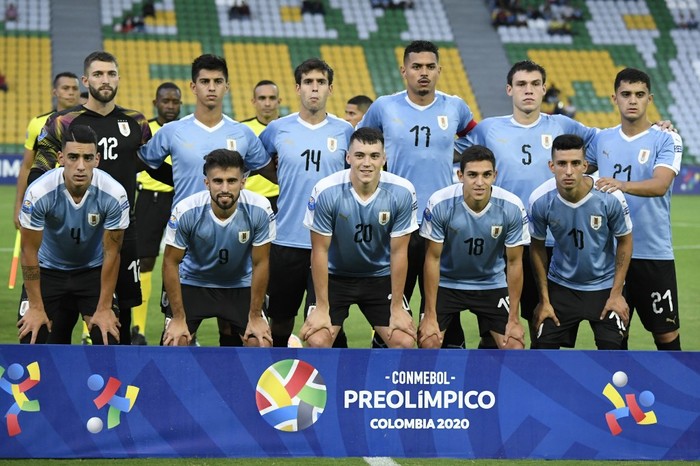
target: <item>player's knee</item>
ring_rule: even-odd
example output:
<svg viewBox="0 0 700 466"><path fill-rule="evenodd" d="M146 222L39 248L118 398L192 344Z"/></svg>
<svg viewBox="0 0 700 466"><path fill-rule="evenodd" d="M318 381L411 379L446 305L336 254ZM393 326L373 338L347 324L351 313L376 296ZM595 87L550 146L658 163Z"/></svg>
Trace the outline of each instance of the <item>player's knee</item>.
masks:
<svg viewBox="0 0 700 466"><path fill-rule="evenodd" d="M432 335L432 336L424 340L420 343L419 347L423 349L439 349L443 346L442 345L439 339L436 335Z"/></svg>
<svg viewBox="0 0 700 466"><path fill-rule="evenodd" d="M415 340L409 335L403 332L399 331L395 331L390 339L387 343L390 348L405 349L415 348Z"/></svg>
<svg viewBox="0 0 700 466"><path fill-rule="evenodd" d="M307 337L306 342L307 346L313 348L328 348L332 347L333 340L329 332L321 330L322 331L318 331Z"/></svg>

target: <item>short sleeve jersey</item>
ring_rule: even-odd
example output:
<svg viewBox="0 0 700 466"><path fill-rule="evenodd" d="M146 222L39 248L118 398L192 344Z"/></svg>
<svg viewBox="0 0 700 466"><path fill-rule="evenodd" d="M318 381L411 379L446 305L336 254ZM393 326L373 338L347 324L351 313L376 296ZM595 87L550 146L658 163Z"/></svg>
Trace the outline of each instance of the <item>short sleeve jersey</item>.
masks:
<svg viewBox="0 0 700 466"><path fill-rule="evenodd" d="M274 244L289 247L311 249L309 233L303 228L303 223L307 202L315 184L323 178L344 169L347 150L353 129L349 123L330 114L320 123L312 125L301 119L297 112L282 118L272 121L259 136L269 154L277 156L277 172L280 191L277 216L278 234Z"/></svg>
<svg viewBox="0 0 700 466"><path fill-rule="evenodd" d="M176 205L167 225L165 239L167 245L187 250L179 268L180 279L182 284L208 288L238 288L251 286L252 270L251 254L253 246L261 246L273 240L275 236L275 218L269 202L265 197L242 189L235 213L223 221L216 217L211 208L211 198L208 191L201 191L186 198Z"/></svg>
<svg viewBox="0 0 700 466"><path fill-rule="evenodd" d="M35 181L27 188L20 214L20 224L24 228L43 232L42 241L38 254L40 267L57 270L75 270L99 267L103 260L103 230L125 230L129 225L129 203L124 188L108 174L98 169L94 169L92 182L79 203L75 202L66 187L63 176L64 169L60 167L46 173Z"/></svg>
<svg viewBox="0 0 700 466"><path fill-rule="evenodd" d="M443 245L440 261L440 286L447 288L466 290L493 289L506 287L504 248L528 245L530 241L527 213L520 199L512 193L496 186L492 187L490 203L480 212L475 212L464 202L463 185L459 183L437 191L430 199L424 213L420 231L421 236Z"/></svg>
<svg viewBox="0 0 700 466"><path fill-rule="evenodd" d="M99 169L106 172L121 184L126 190L130 205L134 206L137 166L137 151L152 135L146 118L139 112L116 106L112 112L104 116L88 109L81 105L53 114L47 121L38 139L38 149L33 168L38 168L45 171L54 168L64 137L73 125L86 125L91 127L98 135L98 144L97 148L100 153Z"/></svg>
<svg viewBox="0 0 700 466"><path fill-rule="evenodd" d="M142 147L139 153L143 161L152 168L158 168L170 154L172 161L175 193L173 203L175 204L187 197L205 189L203 172L204 158L207 154L216 149L226 149L238 151L244 159L246 170L255 170L263 168L270 162L270 158L257 137L248 127L224 115L221 121L213 127L206 127L191 114L181 119L164 125L146 145Z"/></svg>
<svg viewBox="0 0 700 466"><path fill-rule="evenodd" d="M632 230L632 223L625 196L620 192L606 193L593 189L577 203L568 202L559 195L556 186L556 180L552 178L544 183L534 191L530 199L529 211L531 236L535 239L544 240L547 228L551 231L555 241L547 278L565 287L586 291L592 291L608 289L612 287L615 269L615 243L614 238L630 234Z"/></svg>
<svg viewBox="0 0 700 466"><path fill-rule="evenodd" d="M25 136L24 148L28 150L35 151L37 150L37 140L40 133L47 120L56 110L51 110L53 111L38 116L33 118L28 124Z"/></svg>
<svg viewBox="0 0 700 466"><path fill-rule="evenodd" d="M174 188L171 186L154 179L145 171L140 171L137 176L137 182L140 184L142 189L150 191L161 192L173 192ZM153 135L162 127L156 118L149 120L149 126ZM172 165L171 157L167 157L164 162Z"/></svg>
<svg viewBox="0 0 700 466"><path fill-rule="evenodd" d="M272 197L279 196L279 186L266 179L261 175L251 175L246 181L246 189L250 190L269 198ZM240 121L248 127L258 136L267 126L259 121L256 116L249 119Z"/></svg>
<svg viewBox="0 0 700 466"><path fill-rule="evenodd" d="M683 148L682 141L679 135L673 132L664 132L654 125L648 130L633 137L628 137L622 132L621 127L617 126L603 131L597 136L587 153L588 162L598 166L600 177L612 177L624 181L641 181L652 178L654 170L658 167L665 167L671 170L677 175L680 171ZM672 260L674 256L672 244L670 210L673 182L664 195L657 197L626 196L634 226L633 237L634 247L632 257L638 259Z"/></svg>
<svg viewBox="0 0 700 466"><path fill-rule="evenodd" d="M384 133L388 171L411 181L416 189L420 218L429 198L436 191L453 183L453 167L455 135L463 136L470 130L473 124L471 110L461 98L437 92L434 100L430 105L420 106L411 102L406 90L392 95L379 97L369 108L357 126L377 128Z"/></svg>
<svg viewBox="0 0 700 466"><path fill-rule="evenodd" d="M418 229L416 214L417 206L414 187L409 181L387 172L381 172L379 185L374 194L367 200L362 200L353 189L347 169L329 176L317 183L309 200L304 221L306 227L319 234L332 237L328 255L329 273L333 275L357 277L375 277L390 275L390 266L391 238L406 235Z"/></svg>

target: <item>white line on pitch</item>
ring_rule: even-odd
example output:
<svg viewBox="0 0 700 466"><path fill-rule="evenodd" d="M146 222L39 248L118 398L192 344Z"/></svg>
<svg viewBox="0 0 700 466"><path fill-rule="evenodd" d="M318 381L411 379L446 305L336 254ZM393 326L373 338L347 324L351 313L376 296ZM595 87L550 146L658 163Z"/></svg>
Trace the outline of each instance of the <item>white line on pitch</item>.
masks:
<svg viewBox="0 0 700 466"><path fill-rule="evenodd" d="M364 461L371 466L399 466L399 463L396 463L392 458L388 457L363 457Z"/></svg>

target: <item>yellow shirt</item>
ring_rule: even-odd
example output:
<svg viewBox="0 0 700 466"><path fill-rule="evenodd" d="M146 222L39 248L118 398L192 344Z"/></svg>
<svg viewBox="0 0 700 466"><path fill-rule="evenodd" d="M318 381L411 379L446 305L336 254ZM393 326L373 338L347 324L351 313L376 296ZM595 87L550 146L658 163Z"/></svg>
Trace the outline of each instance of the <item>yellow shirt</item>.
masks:
<svg viewBox="0 0 700 466"><path fill-rule="evenodd" d="M254 175L248 177L245 184L245 188L269 198L269 197L279 196L279 186L271 182L262 176L260 175ZM267 126L263 124L255 117L241 122L251 128L256 135L259 135Z"/></svg>
<svg viewBox="0 0 700 466"><path fill-rule="evenodd" d="M37 138L41 131L47 120L56 110L52 110L52 111L42 115L33 118L28 124L27 128L25 141L24 145L25 149L34 151L36 150Z"/></svg>
<svg viewBox="0 0 700 466"><path fill-rule="evenodd" d="M137 176L137 182L143 187L141 189L158 192L170 192L175 191L173 187L156 180L151 177L146 171L142 171ZM149 121L149 126L152 134L155 134L161 127L156 118ZM172 165L172 161L169 155L164 162Z"/></svg>

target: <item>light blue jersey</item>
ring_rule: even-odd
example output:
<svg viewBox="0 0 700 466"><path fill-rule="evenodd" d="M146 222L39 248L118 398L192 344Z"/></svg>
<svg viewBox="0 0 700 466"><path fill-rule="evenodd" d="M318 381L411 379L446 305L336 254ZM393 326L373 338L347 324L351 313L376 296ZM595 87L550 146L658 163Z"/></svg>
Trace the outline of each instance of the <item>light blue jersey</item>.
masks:
<svg viewBox="0 0 700 466"><path fill-rule="evenodd" d="M648 130L633 137L628 137L622 132L621 126L602 131L596 138L585 156L591 164L598 166L600 177L612 177L624 181L642 181L653 177L653 172L656 167L665 167L671 170L677 175L680 170L683 149L681 137L673 132L664 132L654 125ZM646 197L626 195L634 225L632 258L639 259L674 260L672 243L670 211L673 182L664 195L659 197Z"/></svg>
<svg viewBox="0 0 700 466"><path fill-rule="evenodd" d="M479 213L472 211L464 201L463 184L459 183L440 190L431 196L423 216L420 234L429 240L444 244L440 260L440 286L453 289L468 290L497 289L506 287L504 248L529 245L530 241L527 213L520 199L512 193L496 186L492 187L490 203Z"/></svg>
<svg viewBox="0 0 700 466"><path fill-rule="evenodd" d="M347 122L329 114L323 122L312 126L300 118L297 112L285 117L272 121L260 135L263 145L271 155L277 155L277 169L280 193L277 204L278 208L277 220L278 234L274 244L296 248L311 249L309 233L302 227L307 202L315 184L323 178L344 169L346 156L350 138L354 128Z"/></svg>
<svg viewBox="0 0 700 466"><path fill-rule="evenodd" d="M379 185L375 193L368 200L361 200L351 185L349 169L334 174L321 180L314 188L306 210L304 225L311 230L325 236L332 236L328 257L329 274L342 276L361 277L374 277L390 275L390 246L391 238L406 235L418 229L416 196L413 185L407 180L387 172L381 172Z"/></svg>
<svg viewBox="0 0 700 466"><path fill-rule="evenodd" d="M553 176L547 163L551 160L551 149L553 140L558 136L564 134L575 134L582 138L587 146L592 141L598 130L594 128L589 128L574 120L563 115L555 115L541 114L537 121L529 125L522 125L515 121L512 115L487 118L480 122L467 136L456 141L455 146L460 153L472 145L482 145L487 147L494 153L498 175L494 184L511 192L520 198L523 204L527 204L532 191Z"/></svg>
<svg viewBox="0 0 700 466"><path fill-rule="evenodd" d="M434 192L453 183L453 168L455 136L466 134L472 122L472 112L466 103L459 97L437 92L435 99L429 106L420 106L411 102L406 90L392 95L379 97L368 109L357 127L369 127L378 129L384 133L388 171L411 181L416 189L419 213L419 224L422 220L422 214L429 198Z"/></svg>
<svg viewBox="0 0 700 466"><path fill-rule="evenodd" d="M103 235L105 230L125 230L129 225L129 205L125 188L102 170L94 169L91 184L79 203L75 202L66 187L63 175L65 169L61 167L47 172L31 184L26 191L19 218L22 228L43 231L42 241L38 254L40 267L57 270L75 270L99 267L103 262Z"/></svg>
<svg viewBox="0 0 700 466"><path fill-rule="evenodd" d="M174 186L175 190L173 205L193 194L205 189L203 170L204 157L215 149L226 149L238 151L244 159L246 171L262 169L270 162L270 158L257 137L248 126L235 121L224 115L222 121L211 129L194 118L192 113L181 119L169 123L161 128L148 143L140 148L139 155L144 162L152 168L158 168L168 156L172 156Z"/></svg>
<svg viewBox="0 0 700 466"><path fill-rule="evenodd" d="M274 215L269 202L265 197L247 190L241 190L236 210L232 216L225 220L218 219L212 211L210 192L204 191L191 195L176 205L167 226L165 240L167 245L187 250L179 268L180 280L182 284L208 288L238 288L251 286L252 268L251 252L253 246L260 246L273 240L276 233Z"/></svg>
<svg viewBox="0 0 700 466"><path fill-rule="evenodd" d="M557 192L556 181L553 177L536 189L531 196L529 205L530 231L532 238L544 240L547 228L552 232L555 243L547 277L554 282L569 288L585 291L605 290L612 287L615 269L615 237L625 236L632 231L632 223L625 197L621 192L605 193L592 188L586 196L575 204L564 200Z"/></svg>

